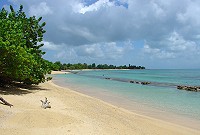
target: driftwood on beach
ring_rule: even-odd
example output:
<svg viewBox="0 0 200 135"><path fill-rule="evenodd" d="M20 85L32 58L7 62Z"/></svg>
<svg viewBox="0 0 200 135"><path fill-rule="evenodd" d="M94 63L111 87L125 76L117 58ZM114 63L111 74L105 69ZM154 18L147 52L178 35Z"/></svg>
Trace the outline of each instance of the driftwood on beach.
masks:
<svg viewBox="0 0 200 135"><path fill-rule="evenodd" d="M42 106L41 107L45 109L47 108L51 108L50 104L49 106L50 101L49 103L46 97L45 96L45 101L41 100L40 101L42 102Z"/></svg>
<svg viewBox="0 0 200 135"><path fill-rule="evenodd" d="M0 98L0 102L1 100L4 104L9 106L12 107L13 105L9 103L1 97Z"/></svg>

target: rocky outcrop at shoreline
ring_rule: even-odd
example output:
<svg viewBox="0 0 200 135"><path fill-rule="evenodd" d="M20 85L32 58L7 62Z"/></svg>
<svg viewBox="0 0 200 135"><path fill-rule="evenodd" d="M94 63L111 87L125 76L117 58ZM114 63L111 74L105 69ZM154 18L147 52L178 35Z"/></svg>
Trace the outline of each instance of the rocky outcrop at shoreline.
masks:
<svg viewBox="0 0 200 135"><path fill-rule="evenodd" d="M178 84L177 89L181 90L192 91L196 92L200 92L200 86L185 86L179 85Z"/></svg>
<svg viewBox="0 0 200 135"><path fill-rule="evenodd" d="M131 80L126 80L115 78L106 77L103 79L110 80L119 81L123 82L127 82L135 84L145 85L158 86L169 87L173 87L173 88L175 87L179 90L183 90L196 92L200 92L200 86L192 86L180 85L165 83L158 83L145 81Z"/></svg>

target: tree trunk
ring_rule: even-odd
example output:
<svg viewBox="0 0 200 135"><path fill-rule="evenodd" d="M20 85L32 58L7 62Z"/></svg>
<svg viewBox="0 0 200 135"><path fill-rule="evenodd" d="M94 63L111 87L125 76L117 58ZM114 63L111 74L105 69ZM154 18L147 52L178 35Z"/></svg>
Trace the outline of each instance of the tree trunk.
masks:
<svg viewBox="0 0 200 135"><path fill-rule="evenodd" d="M0 96L0 101L1 101L6 105L11 106L9 107L13 106L13 105L9 103L1 97Z"/></svg>

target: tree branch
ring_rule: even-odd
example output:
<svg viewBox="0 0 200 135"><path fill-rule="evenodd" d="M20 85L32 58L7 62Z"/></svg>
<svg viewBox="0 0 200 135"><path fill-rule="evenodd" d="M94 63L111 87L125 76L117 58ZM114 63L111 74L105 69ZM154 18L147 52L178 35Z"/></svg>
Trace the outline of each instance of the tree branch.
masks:
<svg viewBox="0 0 200 135"><path fill-rule="evenodd" d="M13 106L13 105L9 103L1 97L0 96L0 100L6 105L11 106L9 107Z"/></svg>

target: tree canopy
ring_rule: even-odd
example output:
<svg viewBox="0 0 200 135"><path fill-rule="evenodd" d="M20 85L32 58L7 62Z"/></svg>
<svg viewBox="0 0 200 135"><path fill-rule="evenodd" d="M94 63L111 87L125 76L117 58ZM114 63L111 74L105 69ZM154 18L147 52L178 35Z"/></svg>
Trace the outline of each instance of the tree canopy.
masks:
<svg viewBox="0 0 200 135"><path fill-rule="evenodd" d="M40 42L43 40L43 35L45 32L44 28L45 22L41 23L42 16L38 20L35 16L29 17L26 16L25 12L23 12L23 6L21 5L19 10L15 11L11 5L10 7L10 11L6 11L3 7L0 13L0 83L3 84L11 83L15 81L18 82L22 82L26 84L37 84L45 81L45 76L50 70L50 63L42 58L43 53L40 48L44 45Z"/></svg>

